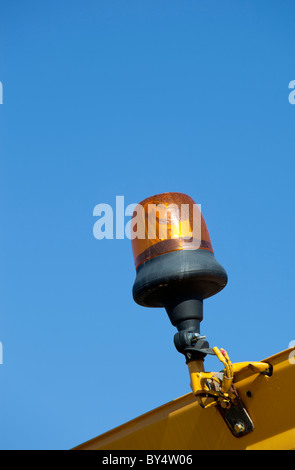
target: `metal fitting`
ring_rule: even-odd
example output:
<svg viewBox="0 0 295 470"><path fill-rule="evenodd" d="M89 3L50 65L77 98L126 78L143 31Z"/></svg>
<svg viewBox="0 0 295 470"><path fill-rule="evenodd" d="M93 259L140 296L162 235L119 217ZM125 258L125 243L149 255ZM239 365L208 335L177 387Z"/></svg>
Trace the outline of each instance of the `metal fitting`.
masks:
<svg viewBox="0 0 295 470"><path fill-rule="evenodd" d="M201 335L198 333L192 332L188 332L187 335L187 337L191 344L195 343L198 340L202 339L206 339L206 337L207 336Z"/></svg>
<svg viewBox="0 0 295 470"><path fill-rule="evenodd" d="M245 424L241 421L239 421L235 423L234 427L234 431L238 434L240 434L244 432L246 428L245 429Z"/></svg>

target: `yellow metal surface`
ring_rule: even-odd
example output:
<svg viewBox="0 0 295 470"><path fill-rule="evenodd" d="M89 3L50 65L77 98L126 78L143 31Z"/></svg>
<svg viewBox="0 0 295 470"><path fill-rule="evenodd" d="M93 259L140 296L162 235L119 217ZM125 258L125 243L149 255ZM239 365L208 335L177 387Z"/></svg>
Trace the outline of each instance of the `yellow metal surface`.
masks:
<svg viewBox="0 0 295 470"><path fill-rule="evenodd" d="M101 449L112 450L202 450L226 449L233 450L238 449L261 450L284 450L295 449L295 365L289 360L290 354L295 349L289 349L264 360L273 367L272 377L265 376L252 369L238 368L235 378L235 385L242 400L254 423L254 431L242 437L237 438L233 436L216 408L202 409L192 394L188 394L139 417L77 447L76 450L97 450Z"/></svg>

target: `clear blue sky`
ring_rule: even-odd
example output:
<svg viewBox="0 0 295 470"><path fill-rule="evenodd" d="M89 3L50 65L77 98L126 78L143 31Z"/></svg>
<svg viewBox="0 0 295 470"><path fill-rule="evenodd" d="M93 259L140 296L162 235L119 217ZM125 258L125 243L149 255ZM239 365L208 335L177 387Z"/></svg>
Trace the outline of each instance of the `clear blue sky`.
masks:
<svg viewBox="0 0 295 470"><path fill-rule="evenodd" d="M216 257L228 271L229 283L223 292L205 302L202 329L211 344L226 348L233 361L260 360L286 348L295 337L294 294L294 234L295 106L288 103L289 82L295 79L294 56L294 1L185 0L13 1L2 1L0 24L0 80L3 85L3 103L0 107L0 208L1 212L0 315L0 334L4 355L0 371L1 449L68 449L190 391L188 374L184 359L173 347L174 330L164 310L143 308L135 304L131 296L135 274L130 240L97 240L93 237L94 205L105 202L114 206L116 195L124 195L126 205L167 190L187 193L202 205ZM217 359L207 359L206 370L220 370Z"/></svg>

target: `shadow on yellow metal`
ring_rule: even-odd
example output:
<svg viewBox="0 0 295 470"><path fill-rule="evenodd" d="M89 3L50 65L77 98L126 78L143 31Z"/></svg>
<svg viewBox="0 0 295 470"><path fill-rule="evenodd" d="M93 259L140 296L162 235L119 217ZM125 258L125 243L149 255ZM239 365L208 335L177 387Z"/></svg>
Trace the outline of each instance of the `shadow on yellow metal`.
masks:
<svg viewBox="0 0 295 470"><path fill-rule="evenodd" d="M264 360L274 368L271 377L255 373L252 369L242 370L235 375L235 385L239 395L254 423L254 431L242 437L234 437L216 408L202 409L192 394L188 394L145 414L79 446L74 450L211 450L218 449L233 450L284 450L295 449L295 368L294 359L290 361L290 353L295 350L291 348Z"/></svg>

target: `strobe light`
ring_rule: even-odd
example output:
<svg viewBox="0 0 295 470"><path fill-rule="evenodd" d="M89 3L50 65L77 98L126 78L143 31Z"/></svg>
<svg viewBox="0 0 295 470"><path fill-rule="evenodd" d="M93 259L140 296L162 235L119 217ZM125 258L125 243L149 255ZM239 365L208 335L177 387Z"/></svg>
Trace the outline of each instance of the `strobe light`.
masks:
<svg viewBox="0 0 295 470"><path fill-rule="evenodd" d="M223 289L227 282L227 273L215 258L207 226L199 207L188 195L173 192L155 195L144 200L136 206L132 219L131 228L132 246L136 270L136 277L133 288L133 295L135 302L142 306L149 307L164 307L172 323L178 330L174 338L175 345L178 351L185 355L187 362L202 358L211 351L205 337L200 335L200 323L203 318L203 300L214 295Z"/></svg>

